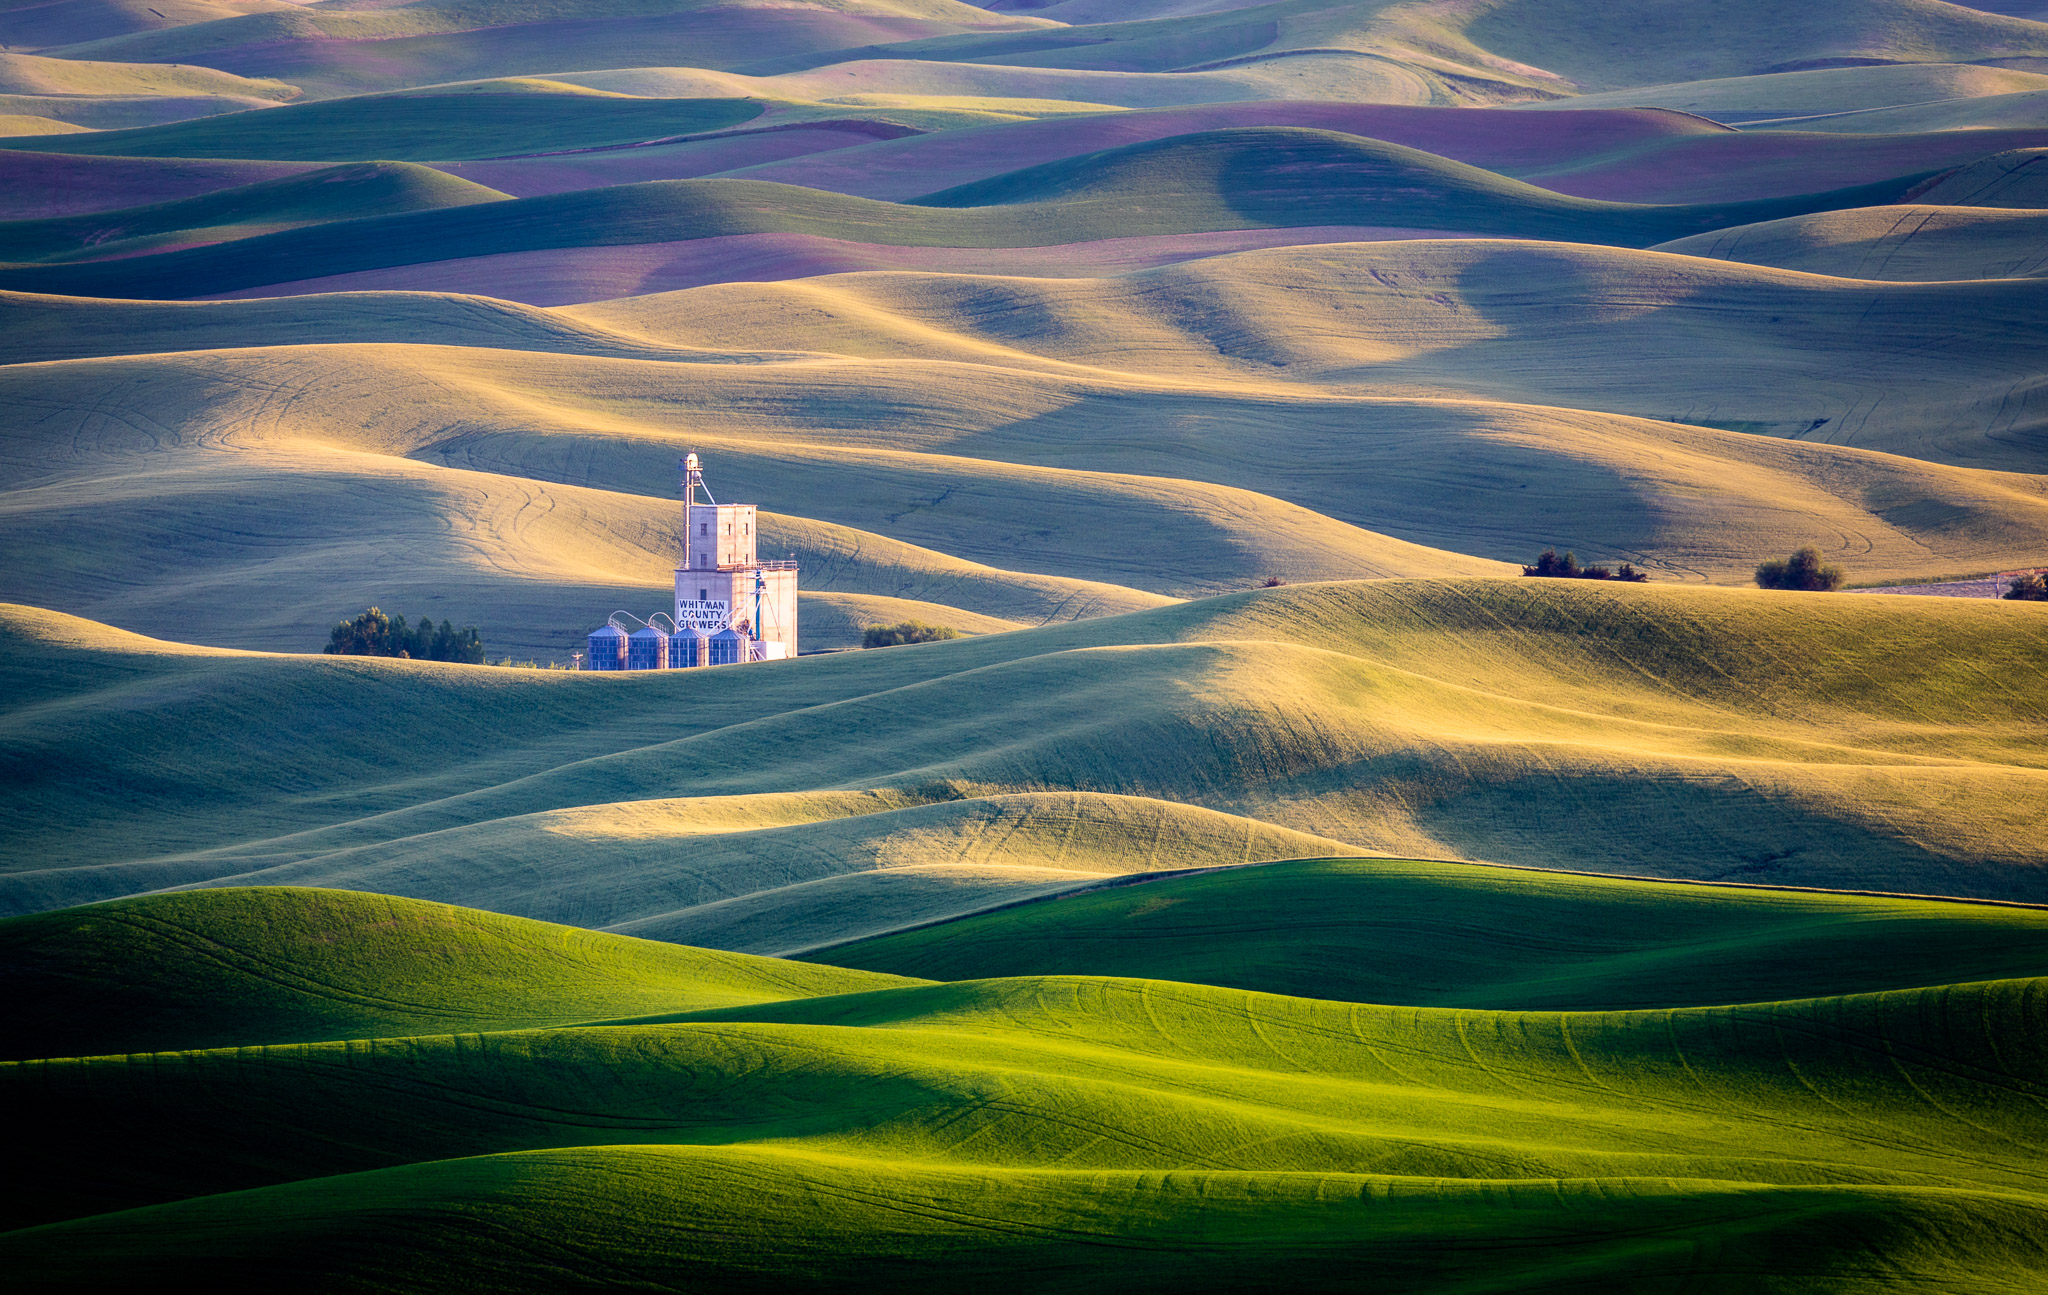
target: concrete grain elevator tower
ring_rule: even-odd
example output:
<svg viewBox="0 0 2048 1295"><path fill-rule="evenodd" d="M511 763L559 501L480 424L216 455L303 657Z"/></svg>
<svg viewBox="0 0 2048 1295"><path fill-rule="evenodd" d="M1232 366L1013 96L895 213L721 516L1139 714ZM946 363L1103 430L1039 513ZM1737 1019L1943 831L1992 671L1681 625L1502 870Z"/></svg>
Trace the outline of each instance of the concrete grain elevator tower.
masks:
<svg viewBox="0 0 2048 1295"><path fill-rule="evenodd" d="M694 626L709 634L729 626L753 641L752 660L771 660L797 656L798 567L794 561L761 561L758 556L758 530L755 504L718 504L705 484L698 455L691 452L682 463L685 530L681 556L684 563L675 570L675 622L678 627Z"/></svg>

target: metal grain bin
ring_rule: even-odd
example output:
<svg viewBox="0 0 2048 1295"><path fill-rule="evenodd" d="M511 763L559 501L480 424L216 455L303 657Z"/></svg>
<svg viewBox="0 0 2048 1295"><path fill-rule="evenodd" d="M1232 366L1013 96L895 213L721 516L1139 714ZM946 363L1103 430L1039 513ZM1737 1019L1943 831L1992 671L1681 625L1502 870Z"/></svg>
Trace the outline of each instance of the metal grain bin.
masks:
<svg viewBox="0 0 2048 1295"><path fill-rule="evenodd" d="M626 666L627 636L616 627L607 624L590 633L588 637L589 655L589 670L623 670Z"/></svg>
<svg viewBox="0 0 2048 1295"><path fill-rule="evenodd" d="M684 626L669 637L669 668L688 668L708 665L710 637L703 630L690 626Z"/></svg>
<svg viewBox="0 0 2048 1295"><path fill-rule="evenodd" d="M668 636L654 626L644 626L627 637L626 670L651 670L667 668L669 655Z"/></svg>
<svg viewBox="0 0 2048 1295"><path fill-rule="evenodd" d="M712 635L709 642L709 663L714 666L746 663L751 640L728 626Z"/></svg>

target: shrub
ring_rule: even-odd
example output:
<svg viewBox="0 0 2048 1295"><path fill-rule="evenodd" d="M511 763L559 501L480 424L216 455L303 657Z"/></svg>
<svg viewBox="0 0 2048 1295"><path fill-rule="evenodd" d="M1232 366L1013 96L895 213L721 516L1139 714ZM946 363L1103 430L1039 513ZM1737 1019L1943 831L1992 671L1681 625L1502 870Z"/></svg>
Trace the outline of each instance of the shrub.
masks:
<svg viewBox="0 0 2048 1295"><path fill-rule="evenodd" d="M1285 578L1277 575L1273 575L1268 577L1262 582L1261 587L1266 588L1272 588L1283 587L1288 583Z"/></svg>
<svg viewBox="0 0 2048 1295"><path fill-rule="evenodd" d="M389 617L374 605L352 620L337 623L323 652L332 655L382 656L484 665L487 657L475 626L457 629L445 618L437 628L430 617L423 617L417 629L409 626L404 616Z"/></svg>
<svg viewBox="0 0 2048 1295"><path fill-rule="evenodd" d="M2048 601L2048 581L2042 574L2029 574L2011 578L2008 592L2001 596L2007 600L2034 601Z"/></svg>
<svg viewBox="0 0 2048 1295"><path fill-rule="evenodd" d="M1569 551L1560 556L1554 549L1545 549L1534 565L1522 567L1523 575L1531 577L1568 578L1623 581L1637 583L1647 581L1649 575L1624 562L1617 571L1602 565L1580 566L1574 554Z"/></svg>
<svg viewBox="0 0 2048 1295"><path fill-rule="evenodd" d="M1841 568L1825 564L1817 548L1808 546L1798 549L1789 559L1765 561L1756 568L1754 579L1759 588L1769 589L1815 591L1833 591L1840 587L1846 575Z"/></svg>
<svg viewBox="0 0 2048 1295"><path fill-rule="evenodd" d="M862 647L875 648L915 643L956 639L962 636L959 632L949 627L929 625L918 621L906 621L891 625L869 625L864 628Z"/></svg>

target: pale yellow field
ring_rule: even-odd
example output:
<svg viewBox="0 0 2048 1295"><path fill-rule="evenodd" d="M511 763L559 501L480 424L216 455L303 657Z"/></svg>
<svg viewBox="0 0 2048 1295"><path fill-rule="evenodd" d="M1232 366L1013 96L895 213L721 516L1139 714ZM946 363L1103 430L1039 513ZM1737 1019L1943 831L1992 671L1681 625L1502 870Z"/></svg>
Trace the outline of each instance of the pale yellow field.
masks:
<svg viewBox="0 0 2048 1295"><path fill-rule="evenodd" d="M659 608L673 562L675 461L688 449L705 454L717 489L774 513L768 548L803 560L818 603L808 646L845 645L868 619L934 619L973 632L1140 608L1265 581L1506 574L1550 544L1683 580L1741 583L1758 560L1813 542L1864 582L2035 564L2048 548L2048 488L2029 465L2026 390L2048 334L2036 325L2048 286L1869 283L1645 252L1527 243L1429 241L1251 252L1105 280L881 273L699 290L554 311L426 294L364 294L250 303L123 303L8 296L0 333L25 361L0 370L11 418L0 528L15 553L4 592L145 630L236 646L313 650L334 620L370 604L482 625L499 651L562 661L606 611ZM1960 321L1936 346L1923 333L1930 310Z"/></svg>
<svg viewBox="0 0 2048 1295"><path fill-rule="evenodd" d="M2036 210L1901 204L1877 208L1864 208L1744 226L1666 243L1657 250L1848 278L1907 282L2036 277L2048 270L2048 212Z"/></svg>

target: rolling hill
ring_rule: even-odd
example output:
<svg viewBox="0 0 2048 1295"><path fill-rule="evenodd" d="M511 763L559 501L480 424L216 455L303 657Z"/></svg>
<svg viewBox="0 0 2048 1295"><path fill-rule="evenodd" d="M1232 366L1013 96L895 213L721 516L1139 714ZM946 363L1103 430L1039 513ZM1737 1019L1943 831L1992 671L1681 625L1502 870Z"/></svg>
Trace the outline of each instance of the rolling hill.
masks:
<svg viewBox="0 0 2048 1295"><path fill-rule="evenodd" d="M0 193L0 215L8 220L45 219L168 202L315 169L313 164L108 158L0 150L0 164L18 184Z"/></svg>
<svg viewBox="0 0 2048 1295"><path fill-rule="evenodd" d="M1537 109L1582 111L1603 107L1657 106L1697 114L1725 123L1746 125L1775 119L1819 117L2036 92L2048 88L2048 78L2036 72L1973 64L1942 64L1915 61L1825 68L1637 87L1529 105Z"/></svg>
<svg viewBox="0 0 2048 1295"><path fill-rule="evenodd" d="M1836 212L1763 223L1672 241L1657 250L1848 278L1894 281L1948 281L2038 276L2048 268L2048 212L1914 204Z"/></svg>
<svg viewBox="0 0 2048 1295"><path fill-rule="evenodd" d="M1447 1007L1492 1007L1570 1011L1662 1008L1678 1004L1769 1002L1798 992L1863 993L1935 983L2032 976L2048 959L2048 911L1832 894L1697 887L1447 864L1373 859L1274 863L1092 890L805 953L807 961L955 981L1047 973L1139 977L1350 1001Z"/></svg>
<svg viewBox="0 0 2048 1295"><path fill-rule="evenodd" d="M150 298L206 296L288 281L315 264L329 274L504 253L764 233L798 234L906 246L1012 247L1229 229L1360 224L1640 246L1710 229L1875 202L1903 194L1920 175L1824 194L1732 204L1648 207L1568 198L1422 152L1330 132L1290 128L1209 132L1119 149L927 196L917 205L886 203L759 181L725 180L651 182L566 193L483 207L340 222L239 241L236 246L165 252L112 265L27 268L0 273L0 286L37 292ZM270 111L322 112L328 104Z"/></svg>
<svg viewBox="0 0 2048 1295"><path fill-rule="evenodd" d="M584 90L579 93L408 93L288 105L260 112L129 130L95 132L91 138L66 142L67 151L104 156L285 160L289 161L446 160L592 148L715 131L744 123L762 111L758 104L726 99L642 100Z"/></svg>
<svg viewBox="0 0 2048 1295"><path fill-rule="evenodd" d="M2012 396L2037 362L2025 296L2002 284L1862 284L1650 253L1470 241L1265 252L1102 281L876 274L783 287L740 285L558 312L411 293L201 304L8 297L0 326L17 363L0 374L14 408L4 534L19 555L4 596L74 608L138 630L234 647L308 650L340 615L377 602L480 622L500 650L558 660L605 610L659 598L674 541L672 466L681 445L713 451L723 479L776 513L775 551L799 553L817 595L908 599L1026 625L1286 579L1505 574L1550 543L1686 579L1743 580L1760 557L1819 539L1862 580L2033 565L2048 521L2039 479L2025 474L2034 420ZM847 643L869 612L848 605L824 646ZM1936 314L1969 321L1935 349L1924 331ZM1041 534L1048 508L1088 521L1085 529ZM1959 408L1990 432L1953 442Z"/></svg>
<svg viewBox="0 0 2048 1295"><path fill-rule="evenodd" d="M0 926L0 961L25 992L5 1044L8 1060L378 1037L459 1029L511 1030L895 987L916 981L629 939L454 907L345 891L277 888L209 891L123 902L11 920Z"/></svg>
<svg viewBox="0 0 2048 1295"><path fill-rule="evenodd" d="M63 56L128 62L201 64L242 75L281 78L322 99L362 92L571 70L670 65L745 70L766 59L814 57L850 47L966 32L1039 30L1048 24L1030 16L990 13L954 0L834 0L830 3L771 4L753 0L653 0L595 3L590 0L447 0L394 6L300 8L281 4L242 16L165 30L80 39L62 49Z"/></svg>
<svg viewBox="0 0 2048 1295"><path fill-rule="evenodd" d="M0 924L7 969L64 951L131 958L109 925L159 922L188 941L157 956L160 1035L238 1037L244 1047L42 1059L0 1066L10 1105L34 1126L5 1199L0 1251L25 1281L101 1287L139 1279L290 1277L306 1289L407 1286L441 1278L572 1289L714 1280L744 1288L951 1284L1015 1270L1024 1289L1216 1289L1279 1276L1311 1289L1340 1289L1367 1263L1390 1289L1498 1288L1499 1247L1514 1246L1516 1284L1751 1284L1873 1291L1896 1281L2019 1290L2040 1273L2039 1061L2038 980L2016 979L1733 1007L1558 1013L1363 1006L1152 980L1040 976L892 988L856 973L579 937L485 915L350 896L289 891L165 897ZM396 998L418 993L422 960L450 925L490 934L474 961L501 995L544 984L557 1010L600 1005L630 968L662 966L685 1009L638 1022L504 1031L484 998L469 1033L290 1043L305 1018L224 998L208 947L264 953L268 975ZM72 1043L121 1039L134 999L101 981L63 983ZM341 968L319 930L337 916L365 924ZM687 1010L712 985L754 1005Z"/></svg>
<svg viewBox="0 0 2048 1295"><path fill-rule="evenodd" d="M759 949L828 941L870 909L841 903L854 883L796 884L863 871L873 911L900 925L1003 901L1052 881L1081 885L1178 858L1227 863L1353 850L1518 861L1619 873L2039 900L2041 861L2022 825L2042 777L2032 678L2042 649L2033 605L1535 582L1453 580L1300 586L930 646L850 654L755 671L622 677L175 649L48 613L11 613L9 753L6 902L15 912L209 880L359 885L434 898L486 893L497 910L612 927L661 916L669 930L709 932L722 917L700 908L778 889L776 915L751 933ZM799 801L706 799L855 790L883 797L793 812ZM1121 800L1133 796L1240 816L1239 824ZM434 732L398 756L380 733ZM1048 792L1086 793L1066 804L999 799ZM929 853L939 874L891 871ZM1318 851L1263 824L1325 839ZM137 693L164 698L145 713L128 704Z"/></svg>
<svg viewBox="0 0 2048 1295"><path fill-rule="evenodd" d="M1914 200L1925 204L2038 210L2048 205L2048 149L2024 149L1993 154L1942 175L1913 193Z"/></svg>
<svg viewBox="0 0 2048 1295"><path fill-rule="evenodd" d="M2048 843L2048 605L1979 596L2048 563L2047 275L2048 35L2037 0L1636 0L0 0L0 981L11 994L0 1094L15 1122L0 1178L0 1272L22 1290L1174 1292L2037 1292L2048 1280ZM558 668L606 616L668 609L683 454L700 454L718 499L753 502L760 554L800 566L802 657L740 668L588 673ZM480 631L490 665L320 654L334 624L368 607ZM1810 545L1848 573L1841 593L1756 589L1756 567ZM1648 582L1525 578L1552 547ZM864 630L910 619L962 637L862 651Z"/></svg>
<svg viewBox="0 0 2048 1295"><path fill-rule="evenodd" d="M729 176L776 181L895 201L999 176L1015 170L1178 136L1219 130L1291 127L1325 130L1407 146L1573 196L1642 204L1741 201L1850 187L1973 164L1995 151L2041 146L2048 138L2042 127L1864 136L1793 130L1739 131L1684 113L1655 109L1580 109L1566 115L1486 108L1448 109L1366 104L1282 101L1193 106L994 125L869 142L728 171ZM633 172L619 179L658 178Z"/></svg>
<svg viewBox="0 0 2048 1295"><path fill-rule="evenodd" d="M0 222L0 260L18 263L112 259L159 251L167 247L201 246L334 221L505 200L508 195L407 162L335 166L149 206L32 221Z"/></svg>
<svg viewBox="0 0 2048 1295"><path fill-rule="evenodd" d="M253 14L288 13L297 7L282 0L170 0L162 5L146 4L139 0L57 0L53 3L13 3L0 10L0 41L12 52L41 50L222 21Z"/></svg>

